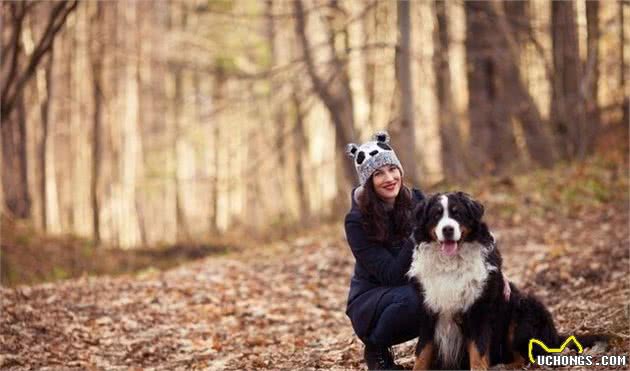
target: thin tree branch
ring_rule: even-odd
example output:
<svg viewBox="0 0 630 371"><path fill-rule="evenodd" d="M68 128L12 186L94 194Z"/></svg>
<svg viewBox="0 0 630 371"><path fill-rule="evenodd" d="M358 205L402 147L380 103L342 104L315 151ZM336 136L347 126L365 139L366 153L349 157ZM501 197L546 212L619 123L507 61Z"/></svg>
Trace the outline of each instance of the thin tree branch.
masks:
<svg viewBox="0 0 630 371"><path fill-rule="evenodd" d="M3 117L7 117L13 109L17 96L24 86L33 75L43 56L51 50L54 42L55 37L64 24L68 15L75 10L78 4L78 0L70 2L62 2L56 5L51 12L48 24L39 42L30 57L27 67L17 80L14 88L10 91L4 92L8 95L3 95L0 113Z"/></svg>

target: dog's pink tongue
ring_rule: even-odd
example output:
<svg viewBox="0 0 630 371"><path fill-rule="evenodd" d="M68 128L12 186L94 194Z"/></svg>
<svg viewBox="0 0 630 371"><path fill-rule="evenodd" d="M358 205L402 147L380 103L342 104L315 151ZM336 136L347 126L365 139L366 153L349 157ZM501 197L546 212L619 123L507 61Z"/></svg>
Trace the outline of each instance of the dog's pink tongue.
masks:
<svg viewBox="0 0 630 371"><path fill-rule="evenodd" d="M448 256L452 256L456 254L457 252L458 246L457 242L453 241L445 241L447 242L442 242L441 247L442 252L446 255Z"/></svg>

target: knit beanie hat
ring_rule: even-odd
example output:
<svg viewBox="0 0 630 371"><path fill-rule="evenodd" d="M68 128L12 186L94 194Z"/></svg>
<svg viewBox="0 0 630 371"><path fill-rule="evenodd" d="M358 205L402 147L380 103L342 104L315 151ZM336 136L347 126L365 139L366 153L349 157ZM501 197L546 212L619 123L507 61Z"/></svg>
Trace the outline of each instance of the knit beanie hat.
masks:
<svg viewBox="0 0 630 371"><path fill-rule="evenodd" d="M353 143L346 144L346 152L353 160L359 179L360 185L363 186L373 173L382 166L387 165L394 165L398 167L403 175L403 169L394 151L389 145L390 137L388 133L384 131L376 132L371 140L359 146Z"/></svg>

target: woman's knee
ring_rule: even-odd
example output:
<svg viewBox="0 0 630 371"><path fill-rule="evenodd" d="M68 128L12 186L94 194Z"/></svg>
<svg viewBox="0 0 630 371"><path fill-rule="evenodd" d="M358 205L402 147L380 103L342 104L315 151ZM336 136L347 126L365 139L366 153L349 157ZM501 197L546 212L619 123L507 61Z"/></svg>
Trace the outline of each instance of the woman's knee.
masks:
<svg viewBox="0 0 630 371"><path fill-rule="evenodd" d="M376 317L367 340L372 343L377 344L390 344L401 339L409 340L417 336L420 327L426 319L422 296L415 287L411 285L397 287L385 300L378 316Z"/></svg>
<svg viewBox="0 0 630 371"><path fill-rule="evenodd" d="M419 324L415 315L411 312L409 303L406 299L401 301L389 304L377 320L368 337L369 342L376 345L384 345L388 346L396 343L396 339L402 335L409 336L408 333L413 337L419 328Z"/></svg>

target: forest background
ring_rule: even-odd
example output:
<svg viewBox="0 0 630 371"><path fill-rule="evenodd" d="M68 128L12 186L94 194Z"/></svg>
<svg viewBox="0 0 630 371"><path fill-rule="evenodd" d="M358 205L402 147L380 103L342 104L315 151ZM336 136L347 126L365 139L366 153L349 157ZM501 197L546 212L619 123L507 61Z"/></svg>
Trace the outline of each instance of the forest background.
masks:
<svg viewBox="0 0 630 371"><path fill-rule="evenodd" d="M605 332L614 335L613 354L630 351L630 260L628 48L630 1L393 1L306 0L1 1L0 242L0 367L34 368L55 367L107 368L136 366L173 368L361 368L361 348L344 314L347 285L354 264L341 227L357 177L344 149L347 142L364 143L376 130L387 129L405 170L405 182L427 192L464 190L486 205L486 219L499 239L507 276L523 289L537 294L550 308L560 329L566 332ZM411 357L413 350L404 344L396 353Z"/></svg>
<svg viewBox="0 0 630 371"><path fill-rule="evenodd" d="M343 150L348 142L364 142L378 129L388 130L406 171L406 183L425 189L458 183L466 190L468 179L490 176L507 176L588 158L599 148L620 148L605 141L607 137L628 138L627 65L628 6L626 2L566 1L463 2L327 1L161 1L11 2L2 2L2 185L0 194L5 238L2 280L26 280L29 256L43 256L35 266L51 261L45 247L56 245L29 241L29 235L63 236L61 244L90 257L101 246L129 249L178 246L174 256L200 256L235 245L242 239L270 241L310 227L340 220L349 205L349 192L357 177ZM55 276L77 275L77 268L60 267ZM26 230L16 234L16 223ZM60 265L74 259L60 258Z"/></svg>

